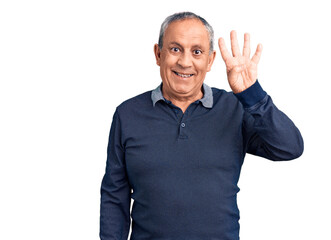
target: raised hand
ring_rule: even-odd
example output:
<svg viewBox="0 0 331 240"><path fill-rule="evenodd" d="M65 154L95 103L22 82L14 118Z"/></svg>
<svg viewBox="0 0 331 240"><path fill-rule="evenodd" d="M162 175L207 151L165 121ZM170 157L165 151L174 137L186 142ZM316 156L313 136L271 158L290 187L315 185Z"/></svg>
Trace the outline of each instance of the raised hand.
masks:
<svg viewBox="0 0 331 240"><path fill-rule="evenodd" d="M244 42L243 53L241 54L238 43L236 33L233 29L230 34L231 41L232 57L227 49L223 38L219 38L218 42L222 57L226 65L226 70L229 84L231 88L234 93L238 93L243 91L248 88L256 82L257 76L257 66L261 56L262 50L262 44L258 44L256 51L252 58L250 58L250 37L249 33L244 33Z"/></svg>

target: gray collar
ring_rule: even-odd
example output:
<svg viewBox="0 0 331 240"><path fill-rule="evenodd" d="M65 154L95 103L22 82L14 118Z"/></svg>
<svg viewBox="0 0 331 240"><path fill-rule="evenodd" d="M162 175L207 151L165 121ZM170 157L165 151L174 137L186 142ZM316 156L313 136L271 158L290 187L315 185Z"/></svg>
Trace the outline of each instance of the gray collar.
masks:
<svg viewBox="0 0 331 240"><path fill-rule="evenodd" d="M203 91L204 93L203 98L202 98L197 101L200 101L204 107L208 108L212 108L213 104L213 96L211 86L210 88L207 84L203 83ZM166 101L167 100L163 97L162 90L162 83L163 85L162 81L161 83L158 87L153 90L151 94L151 98L153 103L153 106L155 106L156 102L160 100Z"/></svg>

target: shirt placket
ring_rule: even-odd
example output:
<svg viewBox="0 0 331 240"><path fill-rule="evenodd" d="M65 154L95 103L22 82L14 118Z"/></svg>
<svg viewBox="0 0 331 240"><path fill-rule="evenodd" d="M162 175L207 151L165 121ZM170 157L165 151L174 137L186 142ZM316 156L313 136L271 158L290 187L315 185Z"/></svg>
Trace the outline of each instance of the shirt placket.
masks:
<svg viewBox="0 0 331 240"><path fill-rule="evenodd" d="M188 113L190 106L186 109L185 113L183 114L182 110L178 107L172 104L172 106L175 112L177 117L178 123L177 128L178 126L178 139L188 139L187 129L187 125Z"/></svg>

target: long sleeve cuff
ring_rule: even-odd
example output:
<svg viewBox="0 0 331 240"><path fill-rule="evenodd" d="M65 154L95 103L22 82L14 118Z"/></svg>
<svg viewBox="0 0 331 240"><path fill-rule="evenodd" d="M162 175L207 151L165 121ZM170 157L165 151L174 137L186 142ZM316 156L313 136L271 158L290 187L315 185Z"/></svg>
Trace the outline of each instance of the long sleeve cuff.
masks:
<svg viewBox="0 0 331 240"><path fill-rule="evenodd" d="M266 95L267 94L262 88L257 79L256 82L251 86L242 92L235 94L234 94L239 100L243 105L245 109L253 106L262 100Z"/></svg>

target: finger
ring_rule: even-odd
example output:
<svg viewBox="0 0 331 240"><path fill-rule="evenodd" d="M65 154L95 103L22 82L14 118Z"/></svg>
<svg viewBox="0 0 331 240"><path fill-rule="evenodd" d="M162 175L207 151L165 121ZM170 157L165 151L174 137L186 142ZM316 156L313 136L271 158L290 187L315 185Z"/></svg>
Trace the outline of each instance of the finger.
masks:
<svg viewBox="0 0 331 240"><path fill-rule="evenodd" d="M231 45L232 53L234 57L239 56L241 55L237 39L237 37L236 33L233 29L230 34L231 41Z"/></svg>
<svg viewBox="0 0 331 240"><path fill-rule="evenodd" d="M219 38L219 41L218 42L222 58L223 58L224 62L225 62L230 58L232 57L227 48L226 47L225 42L223 38Z"/></svg>
<svg viewBox="0 0 331 240"><path fill-rule="evenodd" d="M250 58L250 37L249 33L245 33L244 36L244 43L243 52L243 56Z"/></svg>
<svg viewBox="0 0 331 240"><path fill-rule="evenodd" d="M259 61L261 56L262 50L263 49L262 44L258 44L257 48L254 55L253 56L251 60L252 61L256 64L258 64Z"/></svg>

